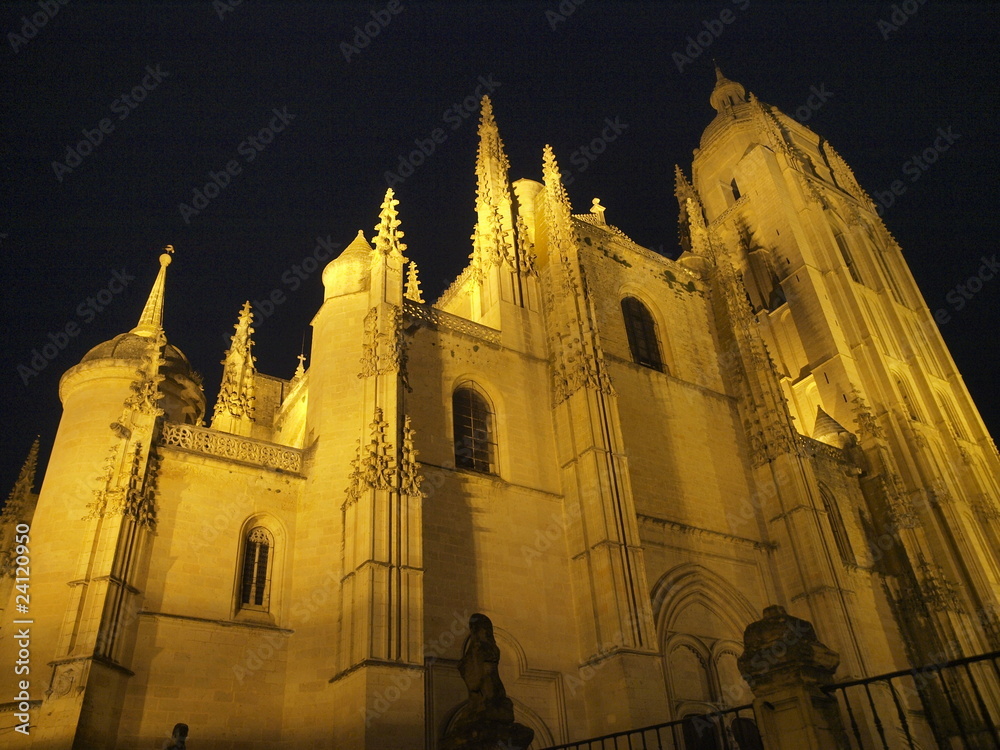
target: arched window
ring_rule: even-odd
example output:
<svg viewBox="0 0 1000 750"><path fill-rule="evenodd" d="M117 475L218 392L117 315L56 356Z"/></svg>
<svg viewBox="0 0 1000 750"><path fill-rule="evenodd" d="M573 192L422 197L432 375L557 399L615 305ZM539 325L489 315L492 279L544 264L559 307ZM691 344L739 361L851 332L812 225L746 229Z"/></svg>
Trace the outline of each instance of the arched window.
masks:
<svg viewBox="0 0 1000 750"><path fill-rule="evenodd" d="M900 394L902 402L908 417L914 421L922 421L915 407L909 388L901 377L897 373L896 378L896 384Z"/></svg>
<svg viewBox="0 0 1000 750"><path fill-rule="evenodd" d="M950 403L948 398L939 392L937 396L946 420L956 437L962 439L968 439L961 423L958 419L955 412Z"/></svg>
<svg viewBox="0 0 1000 750"><path fill-rule="evenodd" d="M470 387L460 387L453 394L453 415L456 467L491 474L496 474L496 442L494 428L494 416L485 398Z"/></svg>
<svg viewBox="0 0 1000 750"><path fill-rule="evenodd" d="M634 297L624 297L621 303L622 311L630 349L633 361L638 364L659 371L663 372L663 366L657 339L654 321L650 312L642 302Z"/></svg>
<svg viewBox="0 0 1000 750"><path fill-rule="evenodd" d="M245 540L240 592L240 608L268 611L269 605L270 583L274 549L273 537L267 529L257 526L250 530Z"/></svg>
<svg viewBox="0 0 1000 750"><path fill-rule="evenodd" d="M826 486L821 484L819 487L821 499L831 528L839 555L845 564L852 564L856 562L843 519L836 499Z"/></svg>

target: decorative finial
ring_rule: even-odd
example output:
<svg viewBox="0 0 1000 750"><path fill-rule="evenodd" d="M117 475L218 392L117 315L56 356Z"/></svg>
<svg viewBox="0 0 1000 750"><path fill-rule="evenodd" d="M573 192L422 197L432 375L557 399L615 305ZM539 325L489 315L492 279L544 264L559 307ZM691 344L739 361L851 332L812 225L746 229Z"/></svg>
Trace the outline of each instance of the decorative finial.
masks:
<svg viewBox="0 0 1000 750"><path fill-rule="evenodd" d="M418 270L415 262L409 261L408 265L406 286L404 294L404 297L409 300L420 303L424 303L418 277Z"/></svg>
<svg viewBox="0 0 1000 750"><path fill-rule="evenodd" d="M600 224L606 224L605 218L604 213L605 215L606 208L600 204L600 199L595 197L592 202L593 204L591 210L592 214L596 215Z"/></svg>
<svg viewBox="0 0 1000 750"><path fill-rule="evenodd" d="M233 420L243 418L253 421L255 408L255 358L252 353L253 313L250 302L246 301L240 311L231 345L222 361L223 367L223 377L212 422L212 428L235 433Z"/></svg>
<svg viewBox="0 0 1000 750"><path fill-rule="evenodd" d="M395 255L401 258L406 248L405 244L399 241L405 234L397 229L400 224L396 207L399 201L394 198L394 191L388 187L380 211L380 222L375 227L376 234L375 245L375 250L383 255Z"/></svg>
<svg viewBox="0 0 1000 750"><path fill-rule="evenodd" d="M297 356L298 362L292 381L296 382L304 376L305 372L304 363L306 359L305 353L301 353Z"/></svg>

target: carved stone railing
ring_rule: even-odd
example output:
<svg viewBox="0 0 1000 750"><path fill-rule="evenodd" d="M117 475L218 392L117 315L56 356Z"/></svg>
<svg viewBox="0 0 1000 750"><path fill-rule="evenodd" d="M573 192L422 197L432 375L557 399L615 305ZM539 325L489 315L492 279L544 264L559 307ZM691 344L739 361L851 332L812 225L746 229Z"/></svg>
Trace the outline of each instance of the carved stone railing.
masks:
<svg viewBox="0 0 1000 750"><path fill-rule="evenodd" d="M160 445L175 447L185 450L238 461L271 469L299 473L302 465L302 452L298 449L258 440L251 439L196 426L169 422L164 422L160 438Z"/></svg>
<svg viewBox="0 0 1000 750"><path fill-rule="evenodd" d="M500 331L465 319L438 309L426 304L422 304L408 300L404 300L403 309L405 315L421 324L436 328L447 328L493 344L500 345Z"/></svg>
<svg viewBox="0 0 1000 750"><path fill-rule="evenodd" d="M799 442L806 454L811 456L818 455L822 455L840 463L847 463L849 460L847 454L844 450L801 434L798 435Z"/></svg>

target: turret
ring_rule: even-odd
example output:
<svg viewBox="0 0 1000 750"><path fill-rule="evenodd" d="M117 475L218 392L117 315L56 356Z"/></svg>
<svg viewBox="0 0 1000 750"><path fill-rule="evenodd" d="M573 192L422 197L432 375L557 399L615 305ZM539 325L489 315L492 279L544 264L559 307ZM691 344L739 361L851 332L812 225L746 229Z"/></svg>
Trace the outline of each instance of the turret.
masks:
<svg viewBox="0 0 1000 750"><path fill-rule="evenodd" d="M205 410L200 384L183 353L167 343L162 324L166 275L172 247L160 256L160 268L136 327L95 347L62 377L59 387L64 409L32 522L31 536L44 541L44 552L32 557L32 648L39 669L31 669L38 696L45 696L35 743L46 746L114 746L138 625L135 615L143 596L148 555L157 520L156 478L158 463L156 445L163 417L186 424L199 422ZM54 686L42 694L41 685Z"/></svg>

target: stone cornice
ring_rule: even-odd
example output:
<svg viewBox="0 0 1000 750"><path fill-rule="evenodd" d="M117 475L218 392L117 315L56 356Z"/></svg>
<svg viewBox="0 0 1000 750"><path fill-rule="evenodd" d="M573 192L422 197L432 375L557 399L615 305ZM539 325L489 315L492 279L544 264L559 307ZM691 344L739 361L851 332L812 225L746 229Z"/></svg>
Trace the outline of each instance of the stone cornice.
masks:
<svg viewBox="0 0 1000 750"><path fill-rule="evenodd" d="M754 549L771 550L777 549L777 543L760 541L683 523L640 513L636 517L641 523L672 528L683 533L706 535L732 542L753 547Z"/></svg>

